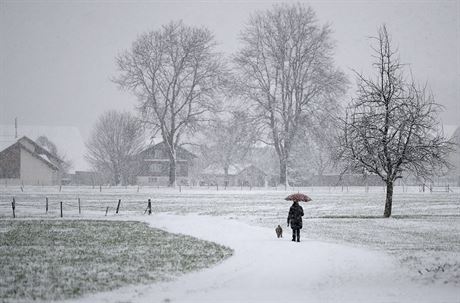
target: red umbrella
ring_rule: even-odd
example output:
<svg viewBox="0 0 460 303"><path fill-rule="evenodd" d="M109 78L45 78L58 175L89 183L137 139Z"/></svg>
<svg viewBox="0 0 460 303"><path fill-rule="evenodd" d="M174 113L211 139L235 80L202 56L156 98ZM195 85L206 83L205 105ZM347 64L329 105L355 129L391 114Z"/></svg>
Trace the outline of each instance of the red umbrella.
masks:
<svg viewBox="0 0 460 303"><path fill-rule="evenodd" d="M302 201L307 202L312 200L311 198L304 194L298 193L294 194L292 194L285 198L285 200L292 201Z"/></svg>

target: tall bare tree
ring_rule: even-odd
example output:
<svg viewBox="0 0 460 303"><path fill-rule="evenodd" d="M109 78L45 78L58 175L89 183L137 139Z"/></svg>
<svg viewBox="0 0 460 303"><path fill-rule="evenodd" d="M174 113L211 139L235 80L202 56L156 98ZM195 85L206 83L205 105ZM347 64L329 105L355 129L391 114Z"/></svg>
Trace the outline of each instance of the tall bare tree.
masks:
<svg viewBox="0 0 460 303"><path fill-rule="evenodd" d="M279 158L280 166L280 183L287 184L287 165L289 161L292 146L297 134L298 129L305 126L305 120L327 114L327 110L332 104L336 104L337 97L344 92L346 81L344 74L334 67L334 63L332 58L334 46L331 40L331 30L328 25L320 26L313 10L300 4L292 5L274 6L271 10L259 12L252 16L241 34L242 47L236 55L235 60L241 79L239 87L247 99L253 102L256 115L260 123L267 132L268 143L273 144Z"/></svg>
<svg viewBox="0 0 460 303"><path fill-rule="evenodd" d="M357 89L356 98L352 100L346 111L346 117L343 125L344 131L340 141L342 158L346 164L346 170L375 174L381 177L386 184L386 197L384 217L391 217L394 181L403 177L403 172L426 178L435 174L437 170L449 166L446 157L452 147L451 143L443 136L437 117L441 109L425 85L421 87L404 75L404 65L400 63L397 52L392 48L389 33L384 25L379 30L373 48L375 61L373 65L377 75L368 78L361 74L357 73Z"/></svg>
<svg viewBox="0 0 460 303"><path fill-rule="evenodd" d="M226 182L228 182L229 167L245 160L258 138L258 134L255 127L253 126L253 122L245 112L241 111L233 111L228 119L220 118L211 122L205 131L206 141L202 146L202 152L206 158L208 163L215 164L222 168Z"/></svg>
<svg viewBox="0 0 460 303"><path fill-rule="evenodd" d="M163 26L158 30L149 32L140 36L133 44L131 50L125 52L116 58L120 74L115 81L120 87L132 91L139 99L139 109L145 123L151 126L155 135L159 132L168 150L170 163L169 178L170 187L176 185L176 150L186 132L195 130L198 123L202 121L207 112L215 109L216 104L214 96L223 83L225 67L222 57L215 49L216 44L210 31L204 28L190 27L185 25L181 22L173 22Z"/></svg>
<svg viewBox="0 0 460 303"><path fill-rule="evenodd" d="M136 157L144 146L144 130L139 120L134 116L127 112L119 112L112 110L101 115L96 123L89 139L86 144L87 150L86 158L95 171L99 172L103 175L107 176L113 185L123 184L127 184L134 171L137 164Z"/></svg>

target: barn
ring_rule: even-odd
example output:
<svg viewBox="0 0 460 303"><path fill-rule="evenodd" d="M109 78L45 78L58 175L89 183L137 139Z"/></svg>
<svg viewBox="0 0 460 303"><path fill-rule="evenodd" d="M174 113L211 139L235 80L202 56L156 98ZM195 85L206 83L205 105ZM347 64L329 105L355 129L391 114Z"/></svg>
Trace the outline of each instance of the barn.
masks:
<svg viewBox="0 0 460 303"><path fill-rule="evenodd" d="M53 155L45 149L40 146L28 137L24 136L11 145L0 151L0 183L7 185L17 185L21 184L26 185L60 185L62 176L61 169L62 160Z"/></svg>

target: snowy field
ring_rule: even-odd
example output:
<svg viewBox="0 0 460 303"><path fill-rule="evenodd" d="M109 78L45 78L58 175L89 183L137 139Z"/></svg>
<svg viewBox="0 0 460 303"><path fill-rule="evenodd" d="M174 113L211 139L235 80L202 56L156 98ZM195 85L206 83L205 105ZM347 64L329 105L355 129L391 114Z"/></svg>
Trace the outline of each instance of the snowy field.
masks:
<svg viewBox="0 0 460 303"><path fill-rule="evenodd" d="M16 204L15 214L17 218L60 218L59 202L63 201L63 218L75 219L79 218L117 220L144 220L152 226L191 235L235 248L235 255L217 267L214 271L225 270L232 261L242 257L239 252L246 246L238 247L239 240L226 241L226 230L221 227L231 221L242 226L228 228L233 233L249 233L252 228L256 230L255 237L267 237L271 240L268 250L278 251L278 244L283 243L283 249L289 251L294 243L289 242L290 232L286 227L286 218L290 203L283 200L289 193L300 191L314 198L312 202L302 204L306 213L301 238L312 247L303 246L306 254L315 251L319 254L310 257L317 258L329 251L333 252L331 264L347 262L353 265L342 270L338 264L328 278L335 283L339 275L343 280L355 270L360 273L360 265L354 260L340 259L340 256L374 254L382 254L384 259L369 257L368 263L382 262L387 265L394 261L400 271L396 276L402 276L416 285L426 287L432 293L442 293L437 302L460 302L458 290L460 286L460 188L451 188L451 192L420 192L418 187L405 188L397 187L395 191L392 219L382 219L385 193L382 187L372 187L367 190L361 187L304 188L287 190L281 189L244 189L188 188L175 189L130 187L126 188L115 188L63 187L61 191L55 187L3 187L0 191L0 218L12 218L11 200L15 196ZM201 220L205 224L213 218L219 222L211 227L211 237L197 230ZM366 280L366 271L374 270L386 275L389 281L393 280L389 264L388 273L376 263L376 268L365 268L360 279ZM279 241L275 238L274 227L279 224L285 229L285 238ZM400 298L382 295L380 301L406 302ZM341 301L339 292L336 297L316 298L320 301ZM153 215L144 214L147 206L147 199L151 199ZM247 250L245 259L256 257L258 253ZM115 214L118 199L122 199L119 214ZM275 268L280 276L288 275L282 268ZM45 202L47 196L49 201L49 211L45 213ZM317 293L321 293L321 285L316 285ZM378 277L370 275L369 279L378 281ZM419 301L409 296L406 301ZM149 294L148 299L153 295L146 290L140 292ZM419 293L417 288L411 288L414 294ZM78 207L78 198L80 198L81 215ZM456 289L457 293L452 296L451 289ZM202 285L196 285L197 288L207 288ZM321 264L331 265L323 260ZM350 300L357 299L351 295ZM209 298L217 299L218 295Z"/></svg>
<svg viewBox="0 0 460 303"><path fill-rule="evenodd" d="M211 266L230 256L233 251L220 245L183 235L172 234L158 229L152 229L146 224L138 222L117 222L89 220L0 220L0 296L0 300L17 300L21 301L42 300L60 300L71 297L78 297L84 294L116 289L121 286L170 280L179 275Z"/></svg>

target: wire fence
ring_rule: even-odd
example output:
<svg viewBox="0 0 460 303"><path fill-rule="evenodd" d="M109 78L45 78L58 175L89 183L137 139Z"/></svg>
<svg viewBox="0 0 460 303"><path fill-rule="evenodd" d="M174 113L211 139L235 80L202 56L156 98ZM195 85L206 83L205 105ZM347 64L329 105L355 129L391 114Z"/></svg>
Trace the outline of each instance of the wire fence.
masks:
<svg viewBox="0 0 460 303"><path fill-rule="evenodd" d="M121 213L146 214L153 212L152 206L157 211L169 211L176 208L178 201L186 201L186 207L182 203L180 208L193 211L197 209L204 211L216 208L211 200L217 200L227 203L225 207L230 207L237 210L241 208L246 210L260 202L266 208L265 202L256 200L257 196L264 200L268 196L274 201L282 200L285 194L295 192L302 192L314 195L322 195L331 200L337 200L336 197L349 196L352 201L356 194L368 201L375 200L376 197L384 197L385 187L381 186L349 186L269 188L246 188L236 187L230 188L206 187L179 187L173 188L163 187L119 186L115 187L69 186L9 186L4 188L0 187L0 217L36 217L46 216L57 217L99 215L109 215ZM443 187L414 186L410 187L396 186L394 193L405 195L421 195L442 198L440 201L460 200L457 196L460 192L460 187L441 186ZM233 202L239 199L243 201Z"/></svg>
<svg viewBox="0 0 460 303"><path fill-rule="evenodd" d="M63 217L67 215L76 216L91 213L100 213L105 212L105 214L117 214L123 212L131 212L148 214L152 214L152 202L150 198L143 201L137 200L122 201L122 199L114 200L83 200L79 198L70 200L52 200L47 197L44 197L31 201L30 198L23 200L19 197L13 196L10 202L6 201L4 196L0 202L0 217L11 216L15 219L19 214L23 217L27 217L39 215L46 215Z"/></svg>

